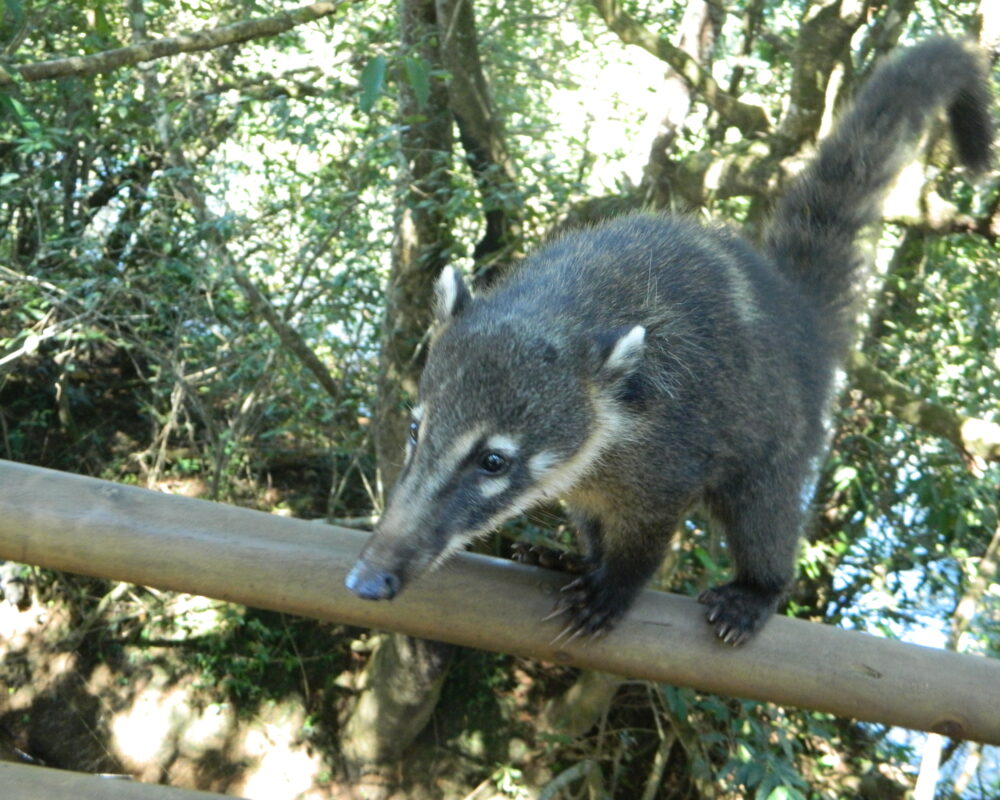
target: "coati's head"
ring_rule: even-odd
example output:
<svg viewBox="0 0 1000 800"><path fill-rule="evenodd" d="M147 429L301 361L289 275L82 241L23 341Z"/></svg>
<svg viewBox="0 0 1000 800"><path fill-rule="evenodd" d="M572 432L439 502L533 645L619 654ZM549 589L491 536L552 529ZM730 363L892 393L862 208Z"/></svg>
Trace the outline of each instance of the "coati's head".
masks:
<svg viewBox="0 0 1000 800"><path fill-rule="evenodd" d="M446 267L436 284L435 325L427 361L420 383L420 398L411 415L405 464L375 530L345 582L349 589L365 599L391 599L413 578L541 499L556 497L575 485L627 428L621 390L640 365L646 332L639 324L593 334L581 320L558 320L558 298L539 305L522 284L474 300L457 271Z"/></svg>

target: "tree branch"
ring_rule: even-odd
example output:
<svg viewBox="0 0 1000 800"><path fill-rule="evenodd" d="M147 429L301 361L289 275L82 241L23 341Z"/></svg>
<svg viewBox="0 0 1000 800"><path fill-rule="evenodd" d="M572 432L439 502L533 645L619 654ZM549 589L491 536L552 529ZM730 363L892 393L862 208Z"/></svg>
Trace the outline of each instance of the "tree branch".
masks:
<svg viewBox="0 0 1000 800"><path fill-rule="evenodd" d="M674 146L692 106L693 90L688 81L671 69L665 77L664 84L658 92L658 98L663 114L658 131L650 148L650 154L644 170L640 192L646 204L654 208L673 208L674 178L678 172L678 165L671 157ZM677 45L700 65L708 62L717 34L717 22L713 17L713 6L709 0L693 0L688 3L680 21L677 33ZM701 204L687 199L692 207ZM700 180L694 183L701 188L704 182Z"/></svg>
<svg viewBox="0 0 1000 800"><path fill-rule="evenodd" d="M743 103L730 95L716 82L710 73L699 65L696 59L668 40L648 30L622 10L617 0L593 0L593 5L609 27L624 43L639 46L668 64L697 92L699 97L727 121L746 135L770 132L771 125L764 110L759 106Z"/></svg>
<svg viewBox="0 0 1000 800"><path fill-rule="evenodd" d="M803 20L792 56L792 77L788 108L779 128L779 155L786 156L797 152L804 142L815 139L828 105L827 92L831 77L837 64L849 61L851 37L864 20L863 5L842 4L841 0L824 0L808 10Z"/></svg>
<svg viewBox="0 0 1000 800"><path fill-rule="evenodd" d="M510 264L521 242L520 212L522 204L517 178L505 139L502 120L496 111L479 54L472 0L435 0L440 44L438 48L442 65L450 74L448 82L449 105L456 121L466 160L479 189L485 220L485 233L475 247L473 256L476 263L476 288L485 288L500 278Z"/></svg>
<svg viewBox="0 0 1000 800"><path fill-rule="evenodd" d="M985 460L993 461L1000 460L1000 425L985 420L963 416L950 409L923 399L899 382L877 369L860 352L854 352L851 362L851 376L854 384L867 396L878 401L898 418L914 425L926 432L944 438L956 446L963 453Z"/></svg>
<svg viewBox="0 0 1000 800"><path fill-rule="evenodd" d="M214 29L154 40L90 55L51 60L19 66L0 67L0 86L11 85L17 81L13 73L26 82L74 76L92 75L181 53L206 51L229 45L278 34L297 26L334 14L346 1L338 2L318 2L266 18L243 21Z"/></svg>
<svg viewBox="0 0 1000 800"><path fill-rule="evenodd" d="M293 354L313 375L331 398L337 403L341 399L342 387L297 330L287 323L249 277L244 274L235 264L226 250L220 248L234 281L243 291L245 296L256 312L263 316L287 350Z"/></svg>
<svg viewBox="0 0 1000 800"><path fill-rule="evenodd" d="M167 494L0 460L0 559L201 595L359 626L397 630L418 636L682 686L824 711L842 716L936 732L1000 745L1000 660L944 651L778 616L744 649L721 646L694 599L645 590L624 620L604 639L555 646L550 642L557 625L537 621L550 610L564 574L463 552L445 568L417 581L395 602L365 602L344 589L343 581L367 537L365 533Z"/></svg>

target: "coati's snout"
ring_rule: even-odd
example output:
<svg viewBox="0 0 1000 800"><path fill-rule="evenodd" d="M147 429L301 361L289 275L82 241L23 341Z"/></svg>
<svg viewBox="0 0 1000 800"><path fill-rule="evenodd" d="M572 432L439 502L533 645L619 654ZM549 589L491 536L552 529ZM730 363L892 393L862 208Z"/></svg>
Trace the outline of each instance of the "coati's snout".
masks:
<svg viewBox="0 0 1000 800"><path fill-rule="evenodd" d="M405 475L391 493L388 505L356 562L345 579L345 587L361 598L368 600L392 600L406 585L410 577L424 571L433 560L439 548L430 534L434 525L421 511L417 496L404 499L400 496L413 488L413 482L405 480Z"/></svg>
<svg viewBox="0 0 1000 800"><path fill-rule="evenodd" d="M399 591L401 583L399 576L389 570L372 565L360 558L346 578L345 584L348 589L363 599L374 600L391 600Z"/></svg>

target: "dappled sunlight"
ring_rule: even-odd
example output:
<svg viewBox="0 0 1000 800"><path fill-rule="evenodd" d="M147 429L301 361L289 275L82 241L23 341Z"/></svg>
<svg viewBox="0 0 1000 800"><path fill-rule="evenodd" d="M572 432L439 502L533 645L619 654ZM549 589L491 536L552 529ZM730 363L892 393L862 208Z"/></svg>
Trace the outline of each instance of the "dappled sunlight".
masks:
<svg viewBox="0 0 1000 800"><path fill-rule="evenodd" d="M176 755L178 739L182 730L190 724L196 712L192 707L189 687L170 686L170 677L162 668L154 667L150 678L138 682L131 706L113 716L109 725L111 734L109 748L129 771L146 781L157 781Z"/></svg>
<svg viewBox="0 0 1000 800"><path fill-rule="evenodd" d="M317 782L330 774L330 766L302 740L302 732L305 721L305 711L298 699L264 704L254 719L234 742L233 749L251 764L244 779L233 785L232 791L251 800L271 800L275 798L299 798L303 800L327 798L329 793L316 787Z"/></svg>
<svg viewBox="0 0 1000 800"><path fill-rule="evenodd" d="M25 648L47 627L65 618L64 612L58 608L52 609L37 603L33 603L23 611L10 603L0 601L0 659L6 658L9 653Z"/></svg>
<svg viewBox="0 0 1000 800"><path fill-rule="evenodd" d="M327 798L332 766L306 737L307 713L299 696L293 694L279 701L262 700L258 713L239 716L222 683L191 671L189 658L181 647L152 646L133 651L128 658L91 662L78 651L60 649L72 641L69 607L34 603L23 610L0 600L0 676L7 691L0 696L0 725L15 717L20 725L30 720L29 734L0 744L13 745L49 765L83 771L124 773L144 782L204 789L261 800ZM150 633L202 637L218 634L225 605L202 597L183 595L161 597L171 614L150 624ZM47 741L56 735L61 741L60 748L39 750L31 743ZM112 615L129 616L125 608L108 604ZM135 601L135 593L119 592L117 596Z"/></svg>

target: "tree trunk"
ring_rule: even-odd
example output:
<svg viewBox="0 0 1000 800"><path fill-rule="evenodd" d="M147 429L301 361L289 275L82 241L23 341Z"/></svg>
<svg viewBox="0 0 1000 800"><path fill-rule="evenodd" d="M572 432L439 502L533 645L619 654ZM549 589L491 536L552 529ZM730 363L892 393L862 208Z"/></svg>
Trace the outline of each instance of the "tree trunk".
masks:
<svg viewBox="0 0 1000 800"><path fill-rule="evenodd" d="M659 104L665 111L650 150L650 155L644 172L641 190L647 205L659 209L671 209L673 196L671 190L676 174L672 152L673 146L691 110L694 89L673 67L668 67L663 87L658 93ZM704 67L708 62L721 21L718 17L718 9L705 0L696 0L687 5L680 23L677 38L677 46Z"/></svg>
<svg viewBox="0 0 1000 800"><path fill-rule="evenodd" d="M400 0L401 55L422 59L430 68L430 92L423 106L408 83L400 81L400 169L396 229L391 272L386 290L375 419L375 442L381 486L388 490L397 477L404 448L406 404L415 394L423 358L424 338L430 323L434 280L448 260L452 241L450 222L440 201L451 189L452 124L437 43L435 0ZM384 637L369 659L360 693L343 730L341 742L349 773L359 782L359 792L366 800L384 797L390 792L395 763L424 726L435 707L454 647L396 634Z"/></svg>
<svg viewBox="0 0 1000 800"><path fill-rule="evenodd" d="M522 234L520 211L523 201L504 134L504 126L496 111L479 54L473 4L464 0L435 0L440 32L440 59L450 75L449 86L450 106L456 122L467 162L471 170L481 197L485 229L473 253L475 264L475 286L480 289L491 285L502 276L520 247Z"/></svg>
<svg viewBox="0 0 1000 800"><path fill-rule="evenodd" d="M341 732L341 750L359 787L359 794L367 800L385 797L392 790L397 764L405 750L426 725L437 703L442 685L454 651L454 646L397 634L386 634L373 651L359 683L360 692L353 709Z"/></svg>

